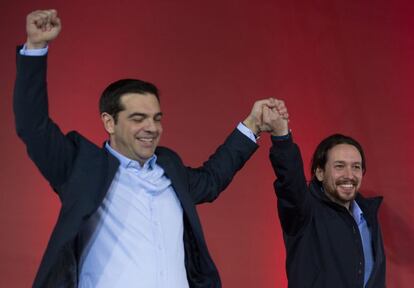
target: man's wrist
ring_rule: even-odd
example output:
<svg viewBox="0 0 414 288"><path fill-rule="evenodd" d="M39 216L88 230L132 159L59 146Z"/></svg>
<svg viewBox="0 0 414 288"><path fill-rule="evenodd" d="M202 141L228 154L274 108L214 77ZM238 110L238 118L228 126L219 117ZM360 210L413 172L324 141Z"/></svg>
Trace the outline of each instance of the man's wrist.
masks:
<svg viewBox="0 0 414 288"><path fill-rule="evenodd" d="M291 139L292 135L291 134L291 130L287 130L289 131L286 134L282 135L274 135L272 132L271 137L271 139L274 141L283 141Z"/></svg>
<svg viewBox="0 0 414 288"><path fill-rule="evenodd" d="M286 136L290 133L290 129L286 128L286 129L281 130L283 131L273 131L272 130L271 135L277 137L282 137Z"/></svg>
<svg viewBox="0 0 414 288"><path fill-rule="evenodd" d="M245 126L252 131L253 134L257 137L259 137L261 132L258 126L259 125L256 125L255 121L248 117L241 123Z"/></svg>
<svg viewBox="0 0 414 288"><path fill-rule="evenodd" d="M35 42L30 41L30 39L28 38L25 44L25 46L28 50L37 49L42 49L46 48L48 44L47 41Z"/></svg>

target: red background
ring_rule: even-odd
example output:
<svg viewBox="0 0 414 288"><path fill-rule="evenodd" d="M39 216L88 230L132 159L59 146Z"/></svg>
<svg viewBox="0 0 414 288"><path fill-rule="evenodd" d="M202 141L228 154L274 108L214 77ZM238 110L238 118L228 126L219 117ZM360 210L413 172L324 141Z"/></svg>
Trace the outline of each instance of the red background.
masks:
<svg viewBox="0 0 414 288"><path fill-rule="evenodd" d="M164 114L164 134L161 144L175 149L189 166L200 165L232 129L247 116L255 100L272 96L286 100L290 112L292 129L296 140L302 148L305 167L309 167L310 154L322 138L334 132L348 134L361 141L366 151L368 162L362 190L367 195L383 195L385 200L380 213L388 261L387 287L411 287L414 280L413 170L414 156L414 123L410 117L414 114L414 74L413 4L395 1L373 0L266 1L226 0L194 1L185 0L115 1L32 1L0 1L0 64L0 121L1 125L0 150L2 162L0 177L0 287L30 287L60 207L58 200L27 156L24 147L15 134L12 111L12 92L15 73L15 45L25 42L25 15L33 9L56 8L63 22L62 34L50 45L49 72L50 112L64 131L78 130L100 145L106 137L98 116L97 102L101 91L110 81L126 77L137 77L156 83L161 89L161 103ZM237 176L227 190L215 203L199 207L208 244L222 277L224 287L286 287L284 268L284 250L272 184L274 177L268 159L269 139L265 136L260 141L260 149Z"/></svg>

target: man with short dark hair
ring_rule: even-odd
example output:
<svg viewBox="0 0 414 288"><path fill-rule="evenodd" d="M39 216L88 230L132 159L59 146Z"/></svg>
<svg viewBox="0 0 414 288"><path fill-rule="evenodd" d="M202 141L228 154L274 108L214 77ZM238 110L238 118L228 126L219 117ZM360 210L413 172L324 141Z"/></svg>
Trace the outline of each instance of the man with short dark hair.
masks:
<svg viewBox="0 0 414 288"><path fill-rule="evenodd" d="M361 146L357 141L347 136L336 134L328 137L319 144L314 154L312 162L312 179L309 186L307 186L300 152L298 147L293 141L288 128L287 113L281 114L274 108L264 107L263 121L272 135L272 146L270 150L270 159L277 177L274 186L278 201L278 213L283 232L286 250L286 268L289 288L303 288L307 287L318 288L380 288L385 287L385 257L383 243L377 214L382 198L364 198L359 191L365 169L365 156Z"/></svg>
<svg viewBox="0 0 414 288"><path fill-rule="evenodd" d="M261 131L262 106L273 107L270 99L258 101L254 104L251 114L231 134L209 159L199 168L187 168L176 153L167 148L158 146L162 131L161 121L162 117L157 89L153 84L135 79L124 79L113 83L103 92L100 103L101 119L110 139L100 148L75 131L64 135L48 115L46 80L47 60L47 43L56 38L61 30L61 23L55 10L44 10L31 12L27 17L27 43L17 51L17 73L14 97L14 107L17 132L26 145L30 157L59 196L62 204L60 214L44 255L33 286L38 287L69 287L120 288L135 287L150 288L221 287L219 275L208 251L195 205L215 200L258 147L254 140Z"/></svg>

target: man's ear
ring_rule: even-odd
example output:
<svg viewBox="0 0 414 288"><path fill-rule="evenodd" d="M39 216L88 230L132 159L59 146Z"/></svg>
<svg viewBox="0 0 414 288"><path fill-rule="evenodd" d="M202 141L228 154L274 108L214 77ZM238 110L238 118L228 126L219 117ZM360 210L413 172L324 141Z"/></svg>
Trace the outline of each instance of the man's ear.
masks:
<svg viewBox="0 0 414 288"><path fill-rule="evenodd" d="M114 119L111 115L106 112L103 112L101 115L101 119L103 123L104 127L108 134L113 134L115 129L115 123Z"/></svg>
<svg viewBox="0 0 414 288"><path fill-rule="evenodd" d="M323 182L324 178L324 170L322 168L318 167L317 166L315 173L316 178L321 182Z"/></svg>

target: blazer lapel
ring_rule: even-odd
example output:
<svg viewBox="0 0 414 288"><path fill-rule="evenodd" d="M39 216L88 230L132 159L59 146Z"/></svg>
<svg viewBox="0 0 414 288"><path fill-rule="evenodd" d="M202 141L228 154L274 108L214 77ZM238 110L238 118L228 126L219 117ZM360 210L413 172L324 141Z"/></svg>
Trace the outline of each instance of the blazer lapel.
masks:
<svg viewBox="0 0 414 288"><path fill-rule="evenodd" d="M100 184L102 186L98 188L99 194L97 198L96 196L96 204L95 202L96 209L100 206L103 201L103 200L106 195L118 169L120 164L118 159L110 153L104 148L101 148L104 150L105 160L103 161L104 165L102 165L104 170L101 175L105 175Z"/></svg>
<svg viewBox="0 0 414 288"><path fill-rule="evenodd" d="M171 181L172 185L177 196L185 213L188 217L191 222L197 217L194 204L189 196L187 176L186 173L185 168L179 165L165 153L157 153L157 164L163 168L166 175Z"/></svg>

